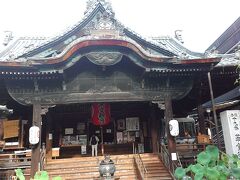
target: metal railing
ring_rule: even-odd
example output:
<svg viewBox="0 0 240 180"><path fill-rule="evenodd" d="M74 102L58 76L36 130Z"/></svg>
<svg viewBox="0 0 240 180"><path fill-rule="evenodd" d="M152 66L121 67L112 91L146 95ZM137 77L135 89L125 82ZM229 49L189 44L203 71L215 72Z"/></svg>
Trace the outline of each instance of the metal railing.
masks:
<svg viewBox="0 0 240 180"><path fill-rule="evenodd" d="M174 178L174 172L177 167L182 166L181 163L180 159L177 152L177 161L172 161L170 156L166 145L164 144L159 145L158 143L158 155L159 157L162 161L165 167L167 167L172 177Z"/></svg>
<svg viewBox="0 0 240 180"><path fill-rule="evenodd" d="M166 166L173 174L176 167L186 167L190 164L194 163L196 161L197 155L201 152L205 150L208 145L212 145L217 146L217 144L215 143L188 143L190 144L184 143L186 144L176 144L176 149L177 161L172 161L169 154L167 147L167 145L163 144L159 145L158 148L159 155L165 166ZM223 146L222 143L221 146Z"/></svg>
<svg viewBox="0 0 240 180"><path fill-rule="evenodd" d="M46 151L45 142L44 144L43 142L42 147L40 151L40 171L44 170L44 166L46 161L45 162L46 158Z"/></svg>
<svg viewBox="0 0 240 180"><path fill-rule="evenodd" d="M138 152L134 154L134 160L140 173L141 177L143 180L147 179L147 170L145 166L139 153Z"/></svg>

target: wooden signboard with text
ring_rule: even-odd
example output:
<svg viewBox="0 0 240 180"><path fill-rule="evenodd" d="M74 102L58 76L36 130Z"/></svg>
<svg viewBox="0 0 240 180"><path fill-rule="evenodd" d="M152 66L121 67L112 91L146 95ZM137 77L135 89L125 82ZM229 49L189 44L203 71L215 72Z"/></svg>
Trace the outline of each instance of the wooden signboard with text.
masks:
<svg viewBox="0 0 240 180"><path fill-rule="evenodd" d="M10 120L6 121L3 121L4 136L3 137L4 139L18 137L19 135L19 120Z"/></svg>

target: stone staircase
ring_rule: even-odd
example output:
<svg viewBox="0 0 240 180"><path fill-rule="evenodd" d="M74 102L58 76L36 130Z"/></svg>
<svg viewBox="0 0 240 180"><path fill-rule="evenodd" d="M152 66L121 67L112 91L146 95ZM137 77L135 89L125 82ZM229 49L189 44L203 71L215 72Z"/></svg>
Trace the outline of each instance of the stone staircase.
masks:
<svg viewBox="0 0 240 180"><path fill-rule="evenodd" d="M99 177L98 166L101 160L105 159L102 155L97 157L77 157L73 158L57 159L47 162L44 169L49 172L50 179L55 176L60 176L65 180L89 180L98 179ZM114 162L116 167L116 171L114 175L117 179L126 179L130 180L139 179L137 174L137 170L134 164L133 154L129 154L127 155L115 155L111 156L111 158Z"/></svg>
<svg viewBox="0 0 240 180"><path fill-rule="evenodd" d="M57 159L47 162L44 169L49 173L50 178L57 176L61 176L65 180L95 180L99 179L98 164L99 166L100 161L104 159L103 155L96 157L78 157L61 159ZM131 180L141 180L139 173L136 166L135 167L134 159L132 154L126 154L124 155L112 155L111 158L115 164L116 167L116 171L114 175L115 179L126 180L124 179ZM169 180L173 179L168 171L164 166L160 159L159 159L157 155L150 153L140 155L145 166L147 170L147 180Z"/></svg>
<svg viewBox="0 0 240 180"><path fill-rule="evenodd" d="M142 160L145 167L147 171L146 177L148 177L145 179L152 180L171 180L173 179L167 169L163 164L161 160L159 158L157 154L147 153L143 154L140 154Z"/></svg>

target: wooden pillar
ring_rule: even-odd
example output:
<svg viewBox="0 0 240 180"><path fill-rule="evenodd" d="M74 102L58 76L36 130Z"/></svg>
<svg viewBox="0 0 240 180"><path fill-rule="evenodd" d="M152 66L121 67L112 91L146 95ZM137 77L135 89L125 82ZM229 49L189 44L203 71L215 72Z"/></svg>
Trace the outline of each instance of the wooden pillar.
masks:
<svg viewBox="0 0 240 180"><path fill-rule="evenodd" d="M52 143L53 139L51 138L53 138L52 129L52 119L50 113L49 115L49 111L46 115L46 159L47 161L52 159Z"/></svg>
<svg viewBox="0 0 240 180"><path fill-rule="evenodd" d="M203 85L201 81L201 75L198 80L199 88L198 96L197 100L197 104L198 118L199 128L199 132L202 134L206 134L205 125L204 109L202 105L202 99L203 87L202 87Z"/></svg>
<svg viewBox="0 0 240 180"><path fill-rule="evenodd" d="M169 121L173 119L172 102L171 98L169 96L165 98L165 115L166 129L168 144L168 149L170 161L171 163L172 157L172 153L176 153L176 145L175 138L172 136L171 136L169 128Z"/></svg>
<svg viewBox="0 0 240 180"><path fill-rule="evenodd" d="M101 150L102 156L104 156L104 152L105 154L104 149L103 136L103 128L104 127L100 126L101 136Z"/></svg>
<svg viewBox="0 0 240 180"><path fill-rule="evenodd" d="M158 131L159 127L156 116L156 108L154 104L153 104L150 111L150 118L151 116L150 120L151 128L150 133L151 131L152 145L152 149L153 153L157 153L158 149L157 147L158 139Z"/></svg>
<svg viewBox="0 0 240 180"><path fill-rule="evenodd" d="M197 108L198 112L198 116L199 128L199 132L202 134L206 134L205 123L204 113L204 109L203 109L202 105L199 105Z"/></svg>
<svg viewBox="0 0 240 180"><path fill-rule="evenodd" d="M38 144L34 145L33 145L32 149L31 162L31 178L34 178L35 173L38 171L40 164L40 154L41 138L41 125L42 121L41 112L41 105L38 103L34 103L33 106L33 118L32 125L39 127L40 130L39 135L40 139Z"/></svg>
<svg viewBox="0 0 240 180"><path fill-rule="evenodd" d="M211 76L210 72L208 72L208 76L209 88L211 97L212 107L214 121L216 130L217 144L219 149L221 150L220 139L218 122L216 113L215 104L214 98L212 85Z"/></svg>

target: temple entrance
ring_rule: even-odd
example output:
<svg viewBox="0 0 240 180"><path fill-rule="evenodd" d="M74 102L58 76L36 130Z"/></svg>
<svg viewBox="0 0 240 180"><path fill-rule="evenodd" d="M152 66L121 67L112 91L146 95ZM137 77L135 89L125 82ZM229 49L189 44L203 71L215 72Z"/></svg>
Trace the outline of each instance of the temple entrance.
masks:
<svg viewBox="0 0 240 180"><path fill-rule="evenodd" d="M43 131L48 132L52 138L52 149L59 149L59 158L79 156L91 156L91 147L89 143L90 137L94 134L99 138L98 155L107 154L128 154L138 150L139 153L152 152L152 142L151 121L156 120L156 117L153 118L151 114L153 108L149 102L120 102L116 103L110 103L111 111L111 118L109 123L103 126L93 124L91 117L91 104L80 104L60 105L50 109L44 121L47 122L43 127ZM45 142L48 143L48 137Z"/></svg>

